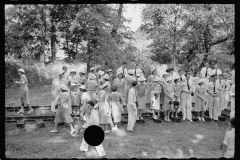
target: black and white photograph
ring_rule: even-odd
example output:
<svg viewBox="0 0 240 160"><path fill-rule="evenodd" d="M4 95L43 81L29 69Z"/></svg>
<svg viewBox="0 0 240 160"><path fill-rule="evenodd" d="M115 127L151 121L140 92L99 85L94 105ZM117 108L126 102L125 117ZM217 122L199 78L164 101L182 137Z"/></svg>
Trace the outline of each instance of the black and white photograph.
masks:
<svg viewBox="0 0 240 160"><path fill-rule="evenodd" d="M147 4L134 2L130 3L69 4L5 4L5 23L4 27L5 40L5 157L23 159L73 159L97 159L101 158L116 159L125 159L136 158L141 159L178 158L235 158L235 4L177 4L171 3Z"/></svg>

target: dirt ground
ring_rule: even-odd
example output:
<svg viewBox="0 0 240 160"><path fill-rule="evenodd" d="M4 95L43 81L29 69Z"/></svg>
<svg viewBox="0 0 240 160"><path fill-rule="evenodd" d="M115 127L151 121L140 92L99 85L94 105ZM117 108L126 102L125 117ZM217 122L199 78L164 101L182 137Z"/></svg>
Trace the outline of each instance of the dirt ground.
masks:
<svg viewBox="0 0 240 160"><path fill-rule="evenodd" d="M187 158L191 157L204 158L216 158L221 157L220 143L222 143L227 127L227 121L218 123L214 122L195 122L193 123L185 121L178 123L169 122L155 123L150 119L146 119L146 123L142 124L136 123L136 130L132 133L127 133L125 129L127 125L120 125L118 131L112 132L106 135L103 144L105 150L108 158L159 158L163 157L172 158ZM59 126L59 133L50 133L49 129L53 129L54 123L52 122L45 122L45 128L37 129L33 122L28 122L23 130L16 128L16 123L5 123L5 153L7 158L97 158L98 156L94 147L90 147L87 153L81 153L79 149L83 136L83 132L79 138L72 138L69 133L70 129L65 126ZM32 105L50 105L51 96L50 95L50 86L44 86L39 89L36 88L30 89L31 101ZM11 90L5 91L5 103L12 106L19 105L18 90Z"/></svg>

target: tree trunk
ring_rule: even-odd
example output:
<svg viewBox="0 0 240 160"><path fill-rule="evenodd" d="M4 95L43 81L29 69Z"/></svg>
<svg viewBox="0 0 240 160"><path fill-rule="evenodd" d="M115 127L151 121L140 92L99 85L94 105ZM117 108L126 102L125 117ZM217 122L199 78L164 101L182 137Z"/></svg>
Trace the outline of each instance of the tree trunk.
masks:
<svg viewBox="0 0 240 160"><path fill-rule="evenodd" d="M41 46L41 53L40 58L41 56L40 61L43 63L45 63L45 48L46 32L46 24L45 11L45 7L47 6L43 5L41 9L41 15L42 13L41 18L41 23L42 21L41 26L42 30L41 28L42 33Z"/></svg>
<svg viewBox="0 0 240 160"><path fill-rule="evenodd" d="M117 23L118 21L120 23L122 15L123 8L123 4L120 4L118 11L117 19ZM120 24L116 24L116 26L115 24L111 32L112 37L115 37L117 33L119 25Z"/></svg>
<svg viewBox="0 0 240 160"><path fill-rule="evenodd" d="M55 28L54 23L52 18L51 20L51 61L53 62L55 58L55 41L56 37L55 32Z"/></svg>
<svg viewBox="0 0 240 160"><path fill-rule="evenodd" d="M87 72L90 72L90 68L91 66L90 61L91 63L91 58L90 54L91 54L90 42L88 39L87 46L87 53L86 53L88 58L87 59Z"/></svg>

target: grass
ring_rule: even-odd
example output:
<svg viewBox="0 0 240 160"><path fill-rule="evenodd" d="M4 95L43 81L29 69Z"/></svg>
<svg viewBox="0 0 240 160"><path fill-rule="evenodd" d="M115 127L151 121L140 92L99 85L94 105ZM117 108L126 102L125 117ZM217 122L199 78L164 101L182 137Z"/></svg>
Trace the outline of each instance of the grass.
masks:
<svg viewBox="0 0 240 160"><path fill-rule="evenodd" d="M216 158L221 157L221 152L219 148L223 140L227 126L227 122L220 122L219 124L214 122L200 122L192 123L184 121L180 123L167 122L155 123L150 119L146 119L146 124L136 124L136 130L132 133L127 133L125 129L126 125L119 126L119 131L106 135L103 145L109 159L110 158L130 158L134 157L139 158L158 158L162 157L173 158L187 158L191 157L204 158ZM49 128L53 128L54 124L53 122L45 122L45 128L37 129L34 123L28 122L23 130L16 128L16 123L5 123L5 153L7 158L97 158L98 156L95 149L92 146L86 154L82 153L79 149L83 135L83 133L80 138L71 138L69 134L70 129L65 126L59 126L60 132L56 134L49 132ZM30 88L31 102L32 105L50 105L51 99L51 85L45 85L40 88L36 87ZM13 106L20 105L19 90L17 88L13 89L5 90L5 104Z"/></svg>
<svg viewBox="0 0 240 160"><path fill-rule="evenodd" d="M118 131L106 135L103 144L105 151L107 154L108 158L158 158L162 157L173 158L187 158L191 157L204 158L216 158L222 156L219 148L226 130L227 122L220 123L220 125L214 122L206 122L192 123L188 122L174 123L170 122L154 123L151 119L146 119L146 124L136 124L136 129L134 133L127 133L125 129L127 125L121 125ZM5 123L5 132L6 136L5 141L6 157L9 158L97 158L98 156L94 147L90 147L88 152L86 154L79 151L79 149L83 136L83 132L80 138L71 138L69 134L69 129L64 126L62 127L59 133L50 133L48 129L53 127L53 122L47 122L45 128L40 129L36 129L33 123L27 123L25 129L17 129L14 123Z"/></svg>

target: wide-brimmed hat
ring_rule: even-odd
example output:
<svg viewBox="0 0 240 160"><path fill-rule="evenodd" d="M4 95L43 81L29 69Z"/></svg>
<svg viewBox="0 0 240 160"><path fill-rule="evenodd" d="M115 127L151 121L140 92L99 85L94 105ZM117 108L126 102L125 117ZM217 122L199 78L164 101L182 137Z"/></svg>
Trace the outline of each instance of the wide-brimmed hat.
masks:
<svg viewBox="0 0 240 160"><path fill-rule="evenodd" d="M60 75L66 73L64 71L60 71L58 74L59 77Z"/></svg>
<svg viewBox="0 0 240 160"><path fill-rule="evenodd" d="M68 90L67 86L65 84L61 84L60 88L63 90Z"/></svg>
<svg viewBox="0 0 240 160"><path fill-rule="evenodd" d="M172 81L172 78L171 77L167 77L166 79L167 83L168 81Z"/></svg>
<svg viewBox="0 0 240 160"><path fill-rule="evenodd" d="M180 75L179 77L178 75L173 78L175 79L173 80L180 79Z"/></svg>
<svg viewBox="0 0 240 160"><path fill-rule="evenodd" d="M17 71L21 72L25 74L25 72L23 68L21 68Z"/></svg>
<svg viewBox="0 0 240 160"><path fill-rule="evenodd" d="M113 72L113 70L112 69L108 69L107 74L109 72Z"/></svg>
<svg viewBox="0 0 240 160"><path fill-rule="evenodd" d="M86 74L85 73L84 69L80 69L79 72L80 73Z"/></svg>
<svg viewBox="0 0 240 160"><path fill-rule="evenodd" d="M142 76L138 73L137 72L136 77L140 77Z"/></svg>
<svg viewBox="0 0 240 160"><path fill-rule="evenodd" d="M154 68L154 70L153 68L151 73L153 74L154 71L158 69Z"/></svg>
<svg viewBox="0 0 240 160"><path fill-rule="evenodd" d="M82 85L78 88L85 90L86 90L86 85Z"/></svg>
<svg viewBox="0 0 240 160"><path fill-rule="evenodd" d="M156 83L156 81L160 81L161 80L160 77L156 76L154 80Z"/></svg>
<svg viewBox="0 0 240 160"><path fill-rule="evenodd" d="M167 75L168 75L168 73L164 71L162 74L162 76Z"/></svg>
<svg viewBox="0 0 240 160"><path fill-rule="evenodd" d="M117 71L117 76L120 74L124 75L123 74L123 72L121 71Z"/></svg>
<svg viewBox="0 0 240 160"><path fill-rule="evenodd" d="M100 76L104 75L104 71L100 70L99 69L98 73Z"/></svg>
<svg viewBox="0 0 240 160"><path fill-rule="evenodd" d="M70 71L70 75L71 73L75 73L76 75L76 71L77 70L73 69Z"/></svg>
<svg viewBox="0 0 240 160"><path fill-rule="evenodd" d="M138 78L138 81L145 81L146 79L146 78L142 76L143 77Z"/></svg>
<svg viewBox="0 0 240 160"><path fill-rule="evenodd" d="M95 69L93 66L90 70L91 71Z"/></svg>
<svg viewBox="0 0 240 160"><path fill-rule="evenodd" d="M198 82L199 85L201 83L204 82L204 79L199 79Z"/></svg>
<svg viewBox="0 0 240 160"><path fill-rule="evenodd" d="M103 77L104 79L109 80L109 77L106 73Z"/></svg>
<svg viewBox="0 0 240 160"><path fill-rule="evenodd" d="M128 74L133 75L135 71L133 69L129 69L128 72Z"/></svg>
<svg viewBox="0 0 240 160"><path fill-rule="evenodd" d="M96 79L96 76L93 74L89 74L89 79L92 80Z"/></svg>
<svg viewBox="0 0 240 160"><path fill-rule="evenodd" d="M221 75L223 77L228 77L229 76L226 72Z"/></svg>

